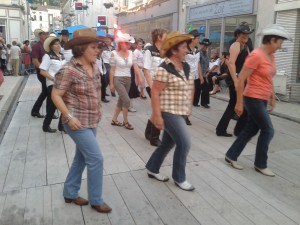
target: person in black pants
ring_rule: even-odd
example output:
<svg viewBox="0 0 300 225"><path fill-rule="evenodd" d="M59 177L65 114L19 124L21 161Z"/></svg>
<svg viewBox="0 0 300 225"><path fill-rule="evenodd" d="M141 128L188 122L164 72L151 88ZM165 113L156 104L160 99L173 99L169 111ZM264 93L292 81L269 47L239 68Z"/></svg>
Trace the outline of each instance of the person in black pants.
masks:
<svg viewBox="0 0 300 225"><path fill-rule="evenodd" d="M36 37L39 37L40 41L35 44L32 48L32 62L35 66L37 73L37 77L39 81L40 81L42 86L42 90L31 111L31 116L41 118L46 117L39 112L44 100L45 100L48 94L48 91L46 83L46 78L40 74L40 70L39 67L42 61L42 57L44 56L45 52L43 45L44 41L48 38L49 34L48 30L46 29L35 29L34 33Z"/></svg>
<svg viewBox="0 0 300 225"><path fill-rule="evenodd" d="M216 128L216 136L232 137L232 134L227 133L227 129L228 125L234 114L234 110L236 102L236 92L235 88L237 84L237 77L240 72L249 53L249 48L247 44L249 36L254 30L249 27L248 23L242 21L236 29L234 33L236 40L230 47L229 51L230 55L228 66L230 74L226 79L226 83L228 84L230 97L228 105L225 111ZM240 117L234 129L234 135L238 136L243 129L247 121L247 112L245 109L243 113Z"/></svg>

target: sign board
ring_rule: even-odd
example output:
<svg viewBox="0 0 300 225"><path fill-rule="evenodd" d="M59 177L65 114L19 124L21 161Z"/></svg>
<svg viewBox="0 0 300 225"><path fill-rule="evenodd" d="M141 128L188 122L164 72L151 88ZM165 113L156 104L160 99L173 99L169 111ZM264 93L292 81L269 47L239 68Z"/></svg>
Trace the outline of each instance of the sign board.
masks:
<svg viewBox="0 0 300 225"><path fill-rule="evenodd" d="M253 12L253 0L228 0L230 1L225 1L208 5L192 7L188 9L188 20L187 22L217 18L220 18L230 16L248 14L252 14Z"/></svg>
<svg viewBox="0 0 300 225"><path fill-rule="evenodd" d="M82 10L82 3L75 3L75 10Z"/></svg>
<svg viewBox="0 0 300 225"><path fill-rule="evenodd" d="M107 24L107 16L98 16L98 21L101 25L102 26L106 26Z"/></svg>

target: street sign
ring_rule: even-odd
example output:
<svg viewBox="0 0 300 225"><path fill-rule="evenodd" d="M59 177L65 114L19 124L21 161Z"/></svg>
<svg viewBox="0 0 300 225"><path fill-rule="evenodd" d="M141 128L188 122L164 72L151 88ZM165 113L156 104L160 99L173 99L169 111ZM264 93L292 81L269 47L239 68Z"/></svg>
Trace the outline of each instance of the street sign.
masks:
<svg viewBox="0 0 300 225"><path fill-rule="evenodd" d="M107 24L107 16L100 15L102 16L98 16L98 24L99 22L102 26L106 26Z"/></svg>
<svg viewBox="0 0 300 225"><path fill-rule="evenodd" d="M82 10L82 3L75 3L75 10Z"/></svg>

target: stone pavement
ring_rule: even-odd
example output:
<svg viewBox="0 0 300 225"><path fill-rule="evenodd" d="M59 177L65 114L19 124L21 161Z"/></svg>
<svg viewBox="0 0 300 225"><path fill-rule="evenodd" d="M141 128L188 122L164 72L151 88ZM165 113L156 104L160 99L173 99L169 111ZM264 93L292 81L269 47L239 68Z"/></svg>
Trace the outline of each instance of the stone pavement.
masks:
<svg viewBox="0 0 300 225"><path fill-rule="evenodd" d="M106 202L114 209L110 214L98 214L88 206L81 207L64 203L62 195L63 184L74 155L74 144L68 135L58 132L51 134L42 132L42 119L30 117L30 111L40 91L40 85L35 76L30 75L14 109L14 113L0 145L0 225L92 225L96 224L119 225L158 225L162 224L183 225L217 225L239 225L256 224L265 225L300 224L300 154L299 123L276 116L271 116L276 134L270 145L268 165L276 174L275 178L266 177L254 171L253 164L257 136L250 141L238 161L246 168L241 171L233 169L224 162L224 154L235 138L216 137L215 128L227 104L227 101L211 98L211 109L195 108L190 119L193 125L189 127L192 143L186 166L187 178L197 189L193 192L185 192L176 187L172 180L164 183L146 177L145 164L154 150L145 139L143 133L151 111L149 99L137 99L133 102L138 112L129 114L129 120L134 127L133 131L109 125L117 98L108 97L112 102L103 105L103 117L99 125L97 138L104 157L104 179L103 196ZM171 177L173 150L167 157L160 171ZM84 172L80 193L81 197L87 197L86 172ZM235 121L231 121L228 132L232 131ZM53 129L57 126L57 119L52 122ZM44 105L41 112L45 113ZM9 92L1 91L4 95Z"/></svg>

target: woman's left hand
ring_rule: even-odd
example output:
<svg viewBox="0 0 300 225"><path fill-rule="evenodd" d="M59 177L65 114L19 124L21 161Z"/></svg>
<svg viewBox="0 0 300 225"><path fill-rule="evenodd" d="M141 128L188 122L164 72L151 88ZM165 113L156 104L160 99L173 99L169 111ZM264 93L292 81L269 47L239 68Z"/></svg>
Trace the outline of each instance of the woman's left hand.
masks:
<svg viewBox="0 0 300 225"><path fill-rule="evenodd" d="M160 130L162 130L164 127L164 121L162 117L163 116L158 116L160 117L154 117L153 119L153 123L157 129L158 128Z"/></svg>
<svg viewBox="0 0 300 225"><path fill-rule="evenodd" d="M273 99L270 99L269 104L268 111L271 112L274 110L276 103L276 102L275 98L271 98Z"/></svg>

